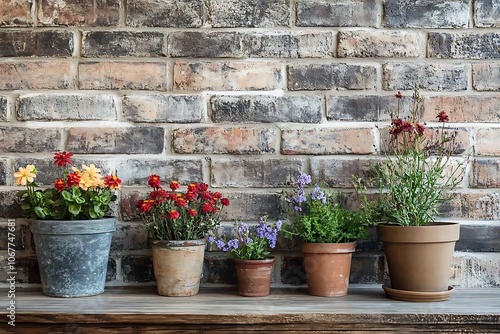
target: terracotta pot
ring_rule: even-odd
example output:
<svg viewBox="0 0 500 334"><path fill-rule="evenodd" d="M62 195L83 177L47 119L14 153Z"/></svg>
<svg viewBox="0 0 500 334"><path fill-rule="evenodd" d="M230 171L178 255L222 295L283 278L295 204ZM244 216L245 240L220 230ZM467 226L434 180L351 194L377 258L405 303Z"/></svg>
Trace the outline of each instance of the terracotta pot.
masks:
<svg viewBox="0 0 500 334"><path fill-rule="evenodd" d="M276 259L274 257L269 259L259 260L243 260L233 259L235 266L237 278L238 289L240 296L253 297L257 297L268 296L270 293L271 278L274 264Z"/></svg>
<svg viewBox="0 0 500 334"><path fill-rule="evenodd" d="M348 243L305 243L301 245L308 284L308 292L310 295L330 297L342 296L347 295L351 263L352 254L355 250L356 242Z"/></svg>
<svg viewBox="0 0 500 334"><path fill-rule="evenodd" d="M383 224L378 225L377 229L380 240L384 243L384 247L392 289L425 292L438 292L447 291L450 277L453 254L456 241L459 239L460 225L456 223L436 223L426 226L403 226Z"/></svg>
<svg viewBox="0 0 500 334"><path fill-rule="evenodd" d="M205 239L200 240L178 241L162 241L156 240L152 242L152 253L154 274L157 282L157 286L158 294L165 296L191 296L196 295L199 291L200 279L202 274L205 246Z"/></svg>

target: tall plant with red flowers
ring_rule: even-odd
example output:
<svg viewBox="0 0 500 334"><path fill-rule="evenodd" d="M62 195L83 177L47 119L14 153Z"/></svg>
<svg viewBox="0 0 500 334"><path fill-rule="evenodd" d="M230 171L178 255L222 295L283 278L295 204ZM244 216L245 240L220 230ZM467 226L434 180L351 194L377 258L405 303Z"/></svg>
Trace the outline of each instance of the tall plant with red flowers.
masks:
<svg viewBox="0 0 500 334"><path fill-rule="evenodd" d="M161 179L158 175L154 174L149 177L148 184L153 189L149 194L147 199L142 199L138 201L136 206L143 217L144 223L150 237L159 240L196 240L205 238L206 234L216 226L219 222L220 213L225 206L229 206L229 200L222 196L221 192L212 192L208 190L208 185L204 183L190 183L187 187L186 191L179 191L180 187L179 183L176 181L169 182L168 190L163 188Z"/></svg>
<svg viewBox="0 0 500 334"><path fill-rule="evenodd" d="M80 169L73 166L72 157L74 153L64 152L55 152L54 157L54 163L62 173L61 178L55 180L53 187L44 189L38 189L35 180L38 171L34 165L30 164L25 167L21 167L14 174L16 185L26 186L26 190L19 191L17 195L21 200L21 208L26 216L32 218L58 220L72 220L95 219L104 217L110 211L110 203L116 200L117 196L113 191L121 186L121 180L114 174L103 176L100 169L93 164L88 166L82 165Z"/></svg>
<svg viewBox="0 0 500 334"><path fill-rule="evenodd" d="M379 190L378 211L383 221L404 226L422 226L433 222L438 213L438 205L449 198L450 191L456 188L461 182L468 157L451 161L452 155L457 153L456 131L448 130L445 125L450 120L445 111L440 111L435 118L440 125L433 130L427 128L420 118L423 111L422 100L419 91L415 89L412 98L412 104L409 116L404 119L401 115L401 100L403 96L399 91L395 96L398 100L398 109L393 117L389 132L390 137L386 146L387 157L384 161L374 166L373 171Z"/></svg>

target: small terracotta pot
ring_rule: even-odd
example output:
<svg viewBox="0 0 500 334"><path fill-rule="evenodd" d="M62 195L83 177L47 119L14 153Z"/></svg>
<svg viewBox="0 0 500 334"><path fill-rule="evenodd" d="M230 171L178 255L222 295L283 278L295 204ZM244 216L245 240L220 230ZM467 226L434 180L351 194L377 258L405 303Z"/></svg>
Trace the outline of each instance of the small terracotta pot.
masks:
<svg viewBox="0 0 500 334"><path fill-rule="evenodd" d="M275 257L263 260L243 260L233 259L235 265L239 295L249 297L259 297L268 296L270 293L271 278L274 264L276 260Z"/></svg>
<svg viewBox="0 0 500 334"><path fill-rule="evenodd" d="M329 297L334 297L347 295L349 280L352 254L355 250L356 242L348 243L305 243L301 245L308 284L308 293L311 295Z"/></svg>
<svg viewBox="0 0 500 334"><path fill-rule="evenodd" d="M154 274L156 278L158 293L163 296L191 296L195 295L199 292L200 280L202 273L205 247L206 243L204 239L199 240L177 241L162 241L156 240L152 242L152 253Z"/></svg>
<svg viewBox="0 0 500 334"><path fill-rule="evenodd" d="M423 292L438 292L447 291L451 272L451 268L455 243L459 239L460 225L456 223L435 223L425 226L403 226L384 224L378 224L377 229L379 238L384 244L384 249L387 262L392 289Z"/></svg>

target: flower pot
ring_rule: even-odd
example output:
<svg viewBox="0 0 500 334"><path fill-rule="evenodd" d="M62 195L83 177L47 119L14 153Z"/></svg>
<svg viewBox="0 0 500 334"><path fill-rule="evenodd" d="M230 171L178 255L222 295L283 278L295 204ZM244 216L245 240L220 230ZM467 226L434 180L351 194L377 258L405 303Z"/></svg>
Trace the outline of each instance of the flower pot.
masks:
<svg viewBox="0 0 500 334"><path fill-rule="evenodd" d="M205 247L206 243L204 239L199 240L175 241L162 241L156 240L152 242L152 253L154 274L157 282L157 286L158 294L165 296L191 296L195 295L199 292L200 280L202 273Z"/></svg>
<svg viewBox="0 0 500 334"><path fill-rule="evenodd" d="M439 292L448 291L448 285L451 274L451 267L455 243L459 239L460 225L456 223L435 223L427 226L404 226L381 224L377 226L379 238L383 243L392 289L419 292Z"/></svg>
<svg viewBox="0 0 500 334"><path fill-rule="evenodd" d="M43 291L45 295L56 297L77 297L97 295L104 291L111 240L116 227L116 218L104 218L92 220L72 220L68 221L46 220L33 220L30 225L34 238Z"/></svg>
<svg viewBox="0 0 500 334"><path fill-rule="evenodd" d="M259 260L243 260L233 259L235 265L239 295L249 297L259 297L268 296L270 293L271 278L274 264L276 260L274 257L269 259Z"/></svg>
<svg viewBox="0 0 500 334"><path fill-rule="evenodd" d="M352 253L355 251L356 242L348 243L304 243L301 246L308 285L308 291L309 295L330 297L343 296L347 294L351 264Z"/></svg>

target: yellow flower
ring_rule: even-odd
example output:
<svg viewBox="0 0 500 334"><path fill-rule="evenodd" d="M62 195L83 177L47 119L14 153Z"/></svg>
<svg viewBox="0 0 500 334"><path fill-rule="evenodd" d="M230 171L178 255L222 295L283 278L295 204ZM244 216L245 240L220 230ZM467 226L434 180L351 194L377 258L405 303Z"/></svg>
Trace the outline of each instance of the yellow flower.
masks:
<svg viewBox="0 0 500 334"><path fill-rule="evenodd" d="M82 174L79 184L79 187L83 190L85 191L89 189L87 188L93 187L94 185L93 179L87 174Z"/></svg>
<svg viewBox="0 0 500 334"><path fill-rule="evenodd" d="M14 177L17 179L15 181L16 185L21 185L25 186L28 182L30 183L34 182L34 180L36 176L36 171L37 171L34 165L28 164L25 168L21 167L19 167L19 171L14 173Z"/></svg>

